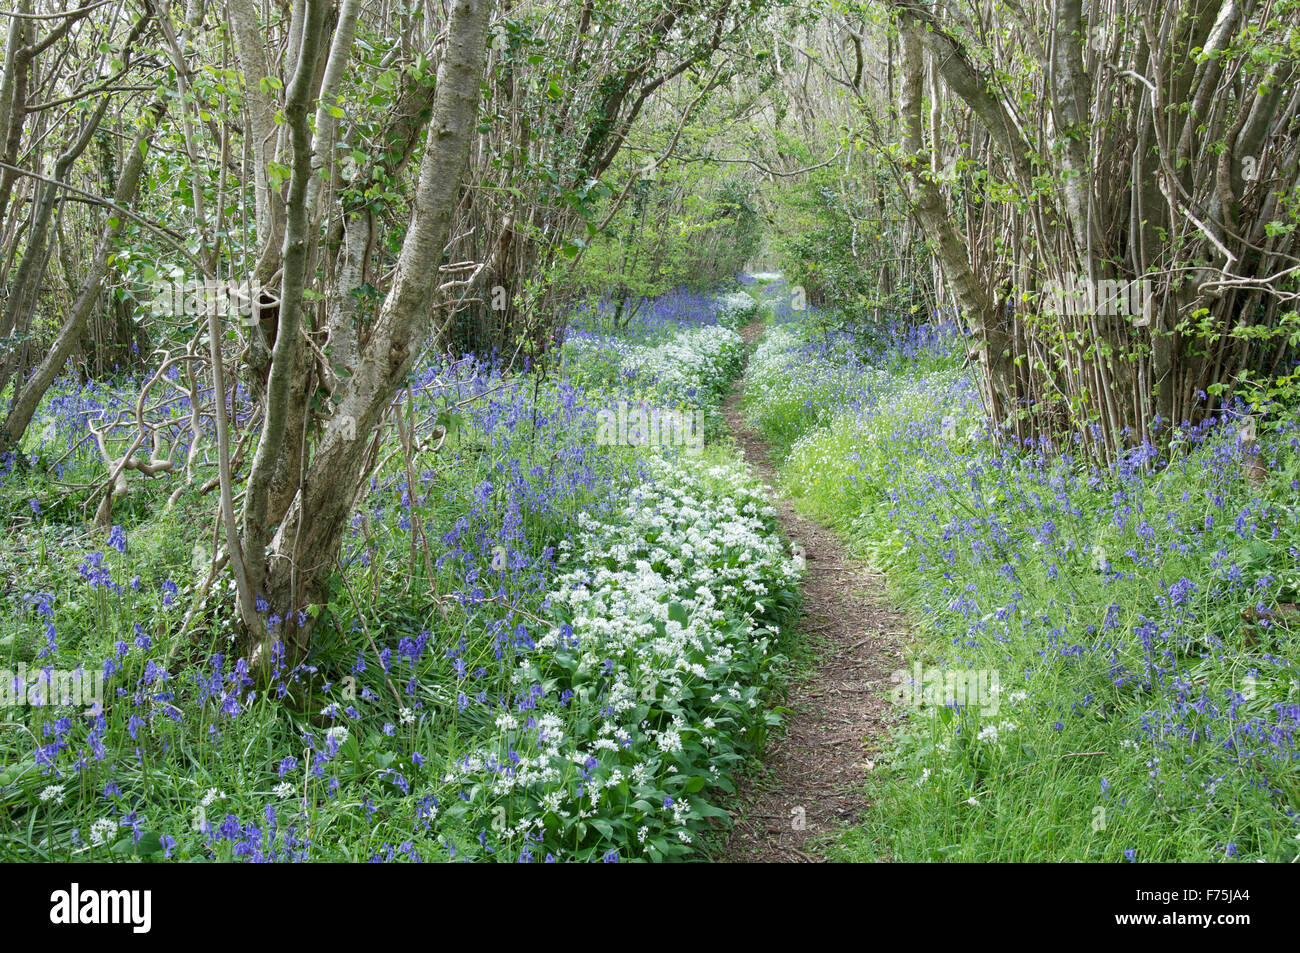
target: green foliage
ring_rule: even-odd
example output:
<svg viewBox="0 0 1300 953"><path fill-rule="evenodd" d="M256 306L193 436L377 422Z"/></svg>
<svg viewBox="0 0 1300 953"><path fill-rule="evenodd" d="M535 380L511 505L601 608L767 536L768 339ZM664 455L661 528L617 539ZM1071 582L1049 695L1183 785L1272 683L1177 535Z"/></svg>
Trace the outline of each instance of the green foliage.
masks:
<svg viewBox="0 0 1300 953"><path fill-rule="evenodd" d="M703 291L719 287L741 272L760 246L761 232L751 185L738 178L715 180L699 166L675 164L663 169L651 178L636 181L629 200L603 231L591 240L573 277L576 289L622 301L652 298L677 287Z"/></svg>
<svg viewBox="0 0 1300 953"><path fill-rule="evenodd" d="M780 226L776 252L779 267L792 286L804 287L809 302L819 309L814 318L826 327L840 328L861 322L864 314L895 319L906 314L927 317L931 303L930 274L923 242L907 222L907 214L884 162L853 139L840 144L852 156L848 167L838 162L815 168L772 196L773 214ZM777 146L810 166L815 158L802 145L777 134Z"/></svg>
<svg viewBox="0 0 1300 953"><path fill-rule="evenodd" d="M725 448L619 445L601 441L600 414L619 401L712 413L743 362L744 342L726 327L688 325L679 335L653 345L610 340L617 367L604 376L587 360L555 379L493 377L483 398L454 408L440 387L417 388L407 409L415 448L409 463L395 434L385 440L369 495L353 516L328 600L310 608L317 621L308 668L281 693L253 691L235 663L233 607L221 581L202 599L213 537L211 497L190 486L167 508L175 477L142 482L119 505L120 524L109 537L85 527L79 498L51 480L55 446L79 440L77 411L130 397L61 383L46 410L26 439L37 461L0 482L0 516L9 530L0 551L8 594L0 610L0 668L107 671L100 715L61 705L4 707L0 753L0 857L45 860L435 859L670 859L690 856L720 817L738 765L759 753L778 717L766 706L787 665L788 621L797 603L797 575L762 492ZM62 482L92 482L102 465L92 450L63 455ZM621 362L636 359L630 387Z"/></svg>
<svg viewBox="0 0 1300 953"><path fill-rule="evenodd" d="M1300 801L1294 742L1300 668L1300 521L1293 498L1300 464L1294 416L1259 436L1263 483L1247 476L1252 459L1233 426L1174 432L1161 456L1146 463L1136 454L1111 471L1091 469L1076 459L990 440L973 387L955 362L926 368L907 362L813 391L803 380L806 364L818 359L822 378L848 365L843 353L810 357L787 333L765 356L764 386L752 390L751 413L766 433L787 449L782 475L803 510L842 530L856 550L888 573L895 593L916 619L919 642L890 685L899 708L890 751L866 777L874 806L865 824L847 834L833 856L845 860L1084 861L1294 860L1299 853L1295 817ZM913 684L918 672L954 679L984 677L982 691L923 697ZM802 401L822 402L811 415Z"/></svg>

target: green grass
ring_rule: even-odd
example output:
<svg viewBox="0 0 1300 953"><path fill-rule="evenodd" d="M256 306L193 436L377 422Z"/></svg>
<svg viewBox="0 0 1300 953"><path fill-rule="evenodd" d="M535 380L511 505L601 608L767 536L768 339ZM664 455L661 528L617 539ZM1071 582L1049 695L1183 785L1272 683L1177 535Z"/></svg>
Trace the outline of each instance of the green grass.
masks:
<svg viewBox="0 0 1300 953"><path fill-rule="evenodd" d="M1300 528L1294 511L1300 467L1294 419L1279 421L1266 441L1268 482L1258 487L1245 480L1233 427L1198 443L1176 438L1156 465L1120 472L1091 470L1080 458L993 442L979 427L979 402L955 361L903 361L862 374L856 391L843 349L795 354L793 341L769 350L760 385L749 388L751 417L784 452L783 479L802 509L840 531L857 553L888 572L894 597L916 623L914 663L923 674L981 676L981 691L908 692L914 668L897 675L898 724L878 768L863 778L874 805L865 824L847 834L832 853L841 860L1087 861L1294 860L1300 851L1294 814L1300 805L1295 729L1300 713L1300 626L1291 615L1300 580Z"/></svg>

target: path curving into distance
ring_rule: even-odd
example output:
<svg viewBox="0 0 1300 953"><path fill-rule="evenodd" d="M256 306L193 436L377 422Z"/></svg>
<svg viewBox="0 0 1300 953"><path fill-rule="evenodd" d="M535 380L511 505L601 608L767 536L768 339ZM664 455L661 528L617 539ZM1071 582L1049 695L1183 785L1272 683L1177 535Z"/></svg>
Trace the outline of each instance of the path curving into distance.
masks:
<svg viewBox="0 0 1300 953"><path fill-rule="evenodd" d="M763 481L788 538L802 546L806 560L801 613L796 625L816 656L809 674L791 683L781 707L789 709L783 728L774 732L759 768L741 777L732 814L734 827L716 859L729 862L823 862L822 848L842 827L856 823L870 807L864 792L864 779L882 745L889 718L890 674L905 667L903 652L908 630L901 614L885 605L883 579L849 554L832 530L800 514L783 493L765 441L750 427L740 410L744 381L739 380L723 409L727 427L747 461ZM763 324L757 320L741 331L750 345L762 334Z"/></svg>

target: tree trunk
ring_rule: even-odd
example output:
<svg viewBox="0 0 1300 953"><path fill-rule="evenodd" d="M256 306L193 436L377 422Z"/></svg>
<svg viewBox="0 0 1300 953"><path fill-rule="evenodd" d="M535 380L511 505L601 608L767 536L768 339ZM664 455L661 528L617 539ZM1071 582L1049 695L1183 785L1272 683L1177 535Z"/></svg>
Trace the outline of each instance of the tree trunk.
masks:
<svg viewBox="0 0 1300 953"><path fill-rule="evenodd" d="M901 73L900 120L903 125L903 160L909 171L909 198L914 214L931 242L945 279L952 289L965 318L981 336L980 355L985 408L994 423L1003 423L1013 408L1008 406L1016 389L1010 339L1006 327L1007 317L998 296L985 287L971 265L968 247L951 220L948 206L929 172L923 143L922 94L924 75L922 52L922 30L916 20L904 19L901 30Z"/></svg>
<svg viewBox="0 0 1300 953"><path fill-rule="evenodd" d="M20 441L41 399L76 347L99 298L109 269L108 259L126 221L109 213L110 220L103 229L87 276L84 280L69 315L48 352L32 374L16 388L17 392L0 432L0 451L4 451ZM149 142L156 134L155 125L166 109L166 101L158 100L146 113L146 125L131 145L114 196L114 205L127 206L133 201L139 187Z"/></svg>
<svg viewBox="0 0 1300 953"><path fill-rule="evenodd" d="M252 491L266 482L265 470L259 481L251 474L245 514L245 559L261 585L256 588L279 623L270 628L262 618L245 619L250 663L265 676L274 643L282 641L289 658L301 657L308 647L314 618L305 608L324 601L357 486L366 477L369 464L368 444L432 328L436 313L428 307L436 288L438 270L459 199L476 118L491 0L453 0L446 51L439 68L433 112L420 169L411 224L402 245L393 282L351 376L337 389L338 412L326 421L295 496L274 532L269 548L246 546L271 532L270 519L251 525L249 506L266 513Z"/></svg>

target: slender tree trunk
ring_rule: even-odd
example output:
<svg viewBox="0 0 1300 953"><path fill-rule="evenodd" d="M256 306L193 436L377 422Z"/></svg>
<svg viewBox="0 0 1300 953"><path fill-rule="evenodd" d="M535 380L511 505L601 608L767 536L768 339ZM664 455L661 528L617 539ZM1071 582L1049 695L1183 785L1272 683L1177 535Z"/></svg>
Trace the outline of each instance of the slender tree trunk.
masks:
<svg viewBox="0 0 1300 953"><path fill-rule="evenodd" d="M475 128L491 0L453 0L446 51L439 69L432 120L426 138L411 222L400 253L393 282L352 375L338 390L338 412L326 422L295 497L275 530L269 548L244 547L251 574L262 581L260 592L279 624L271 629L259 620L244 619L249 636L248 655L255 668L264 673L274 642L282 641L291 659L307 649L314 618L305 609L324 600L356 489L371 464L366 447L437 320L445 322L447 315L430 309L444 247L448 240ZM265 523L252 525L246 508L244 533L255 543L272 529ZM264 507L254 499L253 487L266 483L265 474L256 483L251 475L247 506Z"/></svg>
<svg viewBox="0 0 1300 953"><path fill-rule="evenodd" d="M986 409L993 421L1000 423L1010 414L1009 399L1015 392L1015 373L1006 316L1000 299L985 286L972 268L968 246L953 224L948 206L929 172L923 140L922 95L924 79L921 26L910 18L903 21L901 32L901 71L900 120L903 125L902 150L909 177L909 198L914 214L931 242L945 279L952 289L962 312L981 337L980 358L984 368L982 378Z"/></svg>
<svg viewBox="0 0 1300 953"><path fill-rule="evenodd" d="M41 399L76 347L98 302L109 268L108 259L126 222L109 214L109 221L103 228L87 275L69 314L50 349L35 370L18 388L0 433L0 452L8 449L21 439ZM149 142L156 134L156 124L166 110L166 101L158 100L146 112L146 124L131 145L115 191L114 205L129 206L138 192Z"/></svg>

